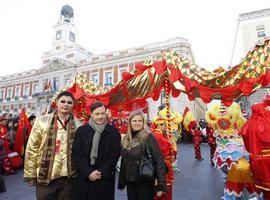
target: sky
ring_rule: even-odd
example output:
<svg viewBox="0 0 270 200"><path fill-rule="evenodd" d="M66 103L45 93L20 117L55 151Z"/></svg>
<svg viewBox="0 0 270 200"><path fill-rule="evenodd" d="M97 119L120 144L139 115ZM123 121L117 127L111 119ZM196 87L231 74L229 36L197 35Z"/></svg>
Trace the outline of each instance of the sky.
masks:
<svg viewBox="0 0 270 200"><path fill-rule="evenodd" d="M196 64L209 70L222 66L226 68L230 63L236 31L237 20L240 14L263 9L270 8L270 0L228 0L224 1L212 0L139 0L92 0L90 1L82 0L9 0L7 1L1 1L0 24L1 28L0 35L0 47L1 69L0 76L24 71L28 70L41 68L41 53L50 50L54 35L52 29L60 17L60 13L62 6L69 4L74 10L74 22L77 27L79 34L77 38L78 43L82 46L95 54L97 54L131 48L178 37L183 37L187 39L191 45Z"/></svg>

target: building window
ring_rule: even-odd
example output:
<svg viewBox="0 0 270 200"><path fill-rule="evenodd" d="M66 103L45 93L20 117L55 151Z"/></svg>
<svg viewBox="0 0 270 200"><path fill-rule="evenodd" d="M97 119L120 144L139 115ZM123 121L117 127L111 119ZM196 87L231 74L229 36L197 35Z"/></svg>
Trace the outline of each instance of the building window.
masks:
<svg viewBox="0 0 270 200"><path fill-rule="evenodd" d="M4 94L4 90L1 90L0 93L0 99L3 100Z"/></svg>
<svg viewBox="0 0 270 200"><path fill-rule="evenodd" d="M26 104L24 104L26 103L22 104L22 108L25 108L26 110Z"/></svg>
<svg viewBox="0 0 270 200"><path fill-rule="evenodd" d="M6 107L6 112L9 113L10 112L10 108L8 104Z"/></svg>
<svg viewBox="0 0 270 200"><path fill-rule="evenodd" d="M265 28L265 26L263 25L259 25L257 26L256 27L257 33L257 37L260 38L266 37Z"/></svg>
<svg viewBox="0 0 270 200"><path fill-rule="evenodd" d="M12 89L8 89L7 96L8 99L10 99L12 94Z"/></svg>
<svg viewBox="0 0 270 200"><path fill-rule="evenodd" d="M112 81L113 77L112 78L113 75L111 71L109 72L105 72L105 80L104 78L105 82L104 80L104 86L111 86L112 85Z"/></svg>
<svg viewBox="0 0 270 200"><path fill-rule="evenodd" d="M13 110L14 112L18 112L18 104L15 104Z"/></svg>
<svg viewBox="0 0 270 200"><path fill-rule="evenodd" d="M70 83L70 78L65 78L65 83L64 81L65 85L66 85Z"/></svg>
<svg viewBox="0 0 270 200"><path fill-rule="evenodd" d="M91 75L91 79L94 83L98 84L99 81L98 74L96 73Z"/></svg>
<svg viewBox="0 0 270 200"><path fill-rule="evenodd" d="M53 79L53 90L56 91L58 90L59 86L59 79L55 77Z"/></svg>
<svg viewBox="0 0 270 200"><path fill-rule="evenodd" d="M74 54L72 52L71 54L67 54L66 56L67 60L69 58L73 58L74 56Z"/></svg>
<svg viewBox="0 0 270 200"><path fill-rule="evenodd" d="M33 94L36 94L38 91L38 85L36 84L34 85L33 86Z"/></svg>
<svg viewBox="0 0 270 200"><path fill-rule="evenodd" d="M69 40L73 42L75 42L75 33L71 31L69 33Z"/></svg>
<svg viewBox="0 0 270 200"><path fill-rule="evenodd" d="M25 86L24 91L24 96L28 96L29 94L29 86Z"/></svg>
<svg viewBox="0 0 270 200"><path fill-rule="evenodd" d="M17 87L15 91L15 97L19 97L20 95L20 87Z"/></svg>
<svg viewBox="0 0 270 200"><path fill-rule="evenodd" d="M31 108L33 110L37 109L36 108L36 104L34 103L32 103Z"/></svg>
<svg viewBox="0 0 270 200"><path fill-rule="evenodd" d="M122 78L122 73L124 72L128 72L128 68L126 67L124 68L119 68L119 72L118 77L119 77L118 80L119 82Z"/></svg>
<svg viewBox="0 0 270 200"><path fill-rule="evenodd" d="M62 37L62 30L58 30L56 33L56 40L60 40Z"/></svg>
<svg viewBox="0 0 270 200"><path fill-rule="evenodd" d="M46 64L50 62L50 60L48 59L44 60L43 59L43 64Z"/></svg>

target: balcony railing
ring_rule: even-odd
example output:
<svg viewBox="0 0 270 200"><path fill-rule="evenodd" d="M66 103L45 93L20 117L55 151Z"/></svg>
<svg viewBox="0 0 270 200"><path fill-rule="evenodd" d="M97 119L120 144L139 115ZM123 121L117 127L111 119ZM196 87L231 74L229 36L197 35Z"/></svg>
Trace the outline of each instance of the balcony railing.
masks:
<svg viewBox="0 0 270 200"><path fill-rule="evenodd" d="M50 95L55 94L56 91L54 90L49 90L51 91L46 91L33 94L32 97L37 97Z"/></svg>
<svg viewBox="0 0 270 200"><path fill-rule="evenodd" d="M28 99L28 95L24 95L23 98L24 99Z"/></svg>
<svg viewBox="0 0 270 200"><path fill-rule="evenodd" d="M9 97L7 97L6 100L9 101L12 99Z"/></svg>
<svg viewBox="0 0 270 200"><path fill-rule="evenodd" d="M3 102L3 98L2 99L1 97L0 102Z"/></svg>
<svg viewBox="0 0 270 200"><path fill-rule="evenodd" d="M19 96L15 96L14 99L15 100L19 100Z"/></svg>
<svg viewBox="0 0 270 200"><path fill-rule="evenodd" d="M105 83L104 86L107 87L112 86L112 83Z"/></svg>

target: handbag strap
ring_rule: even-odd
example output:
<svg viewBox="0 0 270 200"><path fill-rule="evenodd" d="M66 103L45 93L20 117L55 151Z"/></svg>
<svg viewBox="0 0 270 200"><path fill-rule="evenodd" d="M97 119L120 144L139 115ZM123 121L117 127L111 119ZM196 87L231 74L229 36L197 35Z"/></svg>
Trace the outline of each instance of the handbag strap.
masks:
<svg viewBox="0 0 270 200"><path fill-rule="evenodd" d="M152 155L150 151L149 146L147 142L148 141L145 141L144 148L144 152L145 152L147 157L150 159L152 159Z"/></svg>

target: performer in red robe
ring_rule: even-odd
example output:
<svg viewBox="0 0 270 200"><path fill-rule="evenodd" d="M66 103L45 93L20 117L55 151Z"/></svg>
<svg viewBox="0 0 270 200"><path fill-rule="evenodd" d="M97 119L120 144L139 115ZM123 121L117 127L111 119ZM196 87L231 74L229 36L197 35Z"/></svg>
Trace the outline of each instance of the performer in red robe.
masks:
<svg viewBox="0 0 270 200"><path fill-rule="evenodd" d="M202 140L201 136L201 132L197 127L195 130L191 130L191 132L193 136L194 149L195 153L195 159L199 160L199 161L203 160L202 155L201 157L201 152L200 145Z"/></svg>
<svg viewBox="0 0 270 200"><path fill-rule="evenodd" d="M173 169L172 164L175 160L177 152L175 151L174 151L173 147L168 138L166 134L166 127L165 120L161 118L158 118L151 127L153 132L156 139L159 144L161 151L163 155L164 159L167 169L166 179L168 186L168 193L164 193L161 197L154 196L154 200L172 200L172 186L174 178Z"/></svg>
<svg viewBox="0 0 270 200"><path fill-rule="evenodd" d="M210 145L210 161L212 166L214 166L214 162L213 161L214 155L216 148L217 144L216 146L216 139L214 135L214 131L213 128L208 125L207 124L206 129L207 140L209 147Z"/></svg>
<svg viewBox="0 0 270 200"><path fill-rule="evenodd" d="M6 119L2 117L0 119L0 136L4 141L4 147L3 147L5 151L9 153L10 152L8 138L7 136L9 135L7 134L8 132L6 125L7 125L7 119Z"/></svg>
<svg viewBox="0 0 270 200"><path fill-rule="evenodd" d="M243 127L240 132L243 137L246 149L250 154L250 162L252 171L255 181L255 186L263 191L265 200L270 200L270 112L268 108L270 105L270 96L267 96L263 103L256 104L252 106L252 114L248 121Z"/></svg>
<svg viewBox="0 0 270 200"><path fill-rule="evenodd" d="M24 156L24 154L28 137L30 135L31 127L31 126L26 115L25 110L26 109L22 109L21 113L20 114L18 126L16 135L15 140L14 147L14 151L18 153L20 156Z"/></svg>
<svg viewBox="0 0 270 200"><path fill-rule="evenodd" d="M5 141L1 136L0 139L0 174L2 169L3 169L3 173L6 175L9 175L14 173L13 169L11 167L10 159L9 161L7 150L6 152L4 145L5 147Z"/></svg>

